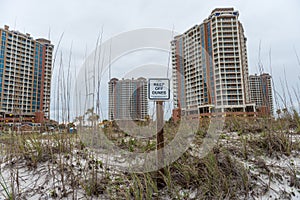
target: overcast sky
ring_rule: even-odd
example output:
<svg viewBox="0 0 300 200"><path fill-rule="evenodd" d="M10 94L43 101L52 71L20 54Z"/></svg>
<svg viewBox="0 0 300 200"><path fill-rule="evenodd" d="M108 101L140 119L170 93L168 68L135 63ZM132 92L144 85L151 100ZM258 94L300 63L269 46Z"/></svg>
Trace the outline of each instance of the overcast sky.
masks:
<svg viewBox="0 0 300 200"><path fill-rule="evenodd" d="M279 82L280 78L284 81L284 71L285 71L289 86L296 88L299 83L300 69L300 63L297 62L296 51L300 57L300 0L198 0L153 0L149 1L141 0L129 0L125 1L117 0L46 0L1 0L0 11L0 26L9 25L11 30L12 29L30 33L35 39L40 37L49 38L56 47L63 32L64 34L60 49L67 56L72 44L73 64L81 66L85 57L94 50L96 41L103 26L103 36L104 40L124 32L147 27L160 28L173 30L182 33L194 25L199 24L208 17L212 10L217 7L233 7L241 13L239 18L243 25L245 30L245 34L247 38L249 69L250 73L258 73L259 51L259 45L261 41L261 61L266 72L270 72L270 62L269 55L271 55L271 60L274 80L278 89L281 87ZM124 75L132 70L125 68L128 72L124 71L122 74ZM129 66L131 61L126 59Z"/></svg>

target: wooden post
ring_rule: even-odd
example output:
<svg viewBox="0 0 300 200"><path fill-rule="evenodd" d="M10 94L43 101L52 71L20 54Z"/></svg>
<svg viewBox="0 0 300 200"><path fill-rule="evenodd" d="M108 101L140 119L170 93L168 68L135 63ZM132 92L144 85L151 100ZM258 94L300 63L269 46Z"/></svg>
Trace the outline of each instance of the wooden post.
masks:
<svg viewBox="0 0 300 200"><path fill-rule="evenodd" d="M148 80L148 97L150 100L154 100L156 104L156 141L157 142L156 149L157 151L156 166L161 169L157 169L157 179L156 177L158 189L162 187L161 186L165 185L164 182L163 178L161 175L165 174L164 171L164 166L165 162L164 155L164 130L163 128L164 124L164 120L163 101L165 100L169 100L170 98L170 80L167 78L158 78L156 79L154 78Z"/></svg>
<svg viewBox="0 0 300 200"><path fill-rule="evenodd" d="M164 162L164 150L163 152L164 144L164 132L163 127L164 123L163 118L164 114L163 107L163 101L156 101L156 117L157 122L156 126L157 130L157 166L163 166ZM162 173L164 173L163 167L162 169L158 170ZM159 171L158 173L158 178L159 176Z"/></svg>

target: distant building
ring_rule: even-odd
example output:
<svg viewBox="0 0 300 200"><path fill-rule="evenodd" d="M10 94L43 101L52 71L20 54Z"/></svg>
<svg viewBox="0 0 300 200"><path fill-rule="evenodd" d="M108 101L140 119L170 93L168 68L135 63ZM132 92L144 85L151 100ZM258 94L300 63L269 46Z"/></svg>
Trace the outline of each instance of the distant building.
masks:
<svg viewBox="0 0 300 200"><path fill-rule="evenodd" d="M271 77L268 73L264 73L260 75L254 74L256 75L250 75L249 78L249 84L251 101L255 103L257 108L257 111L263 114L269 115L273 115L273 97L272 92Z"/></svg>
<svg viewBox="0 0 300 200"><path fill-rule="evenodd" d="M0 119L7 121L15 120L34 121L42 121L50 116L50 98L52 63L52 54L54 46L49 40L43 39L33 39L28 33L24 34L13 30L9 30L9 26L5 25L4 29L0 27L0 108Z"/></svg>
<svg viewBox="0 0 300 200"><path fill-rule="evenodd" d="M172 58L173 72L174 108L182 110L181 115L208 115L213 112L232 113L255 113L255 105L250 103L250 96L248 80L249 76L248 71L248 67L246 41L242 24L238 19L240 13L232 8L216 8L211 13L208 18L204 20L202 24L194 26L181 35L176 36L172 42Z"/></svg>
<svg viewBox="0 0 300 200"><path fill-rule="evenodd" d="M147 86L147 81L145 78L131 79L125 79L119 80L114 78L109 81L109 111L108 116L109 114L109 120L145 120L148 115L148 109Z"/></svg>

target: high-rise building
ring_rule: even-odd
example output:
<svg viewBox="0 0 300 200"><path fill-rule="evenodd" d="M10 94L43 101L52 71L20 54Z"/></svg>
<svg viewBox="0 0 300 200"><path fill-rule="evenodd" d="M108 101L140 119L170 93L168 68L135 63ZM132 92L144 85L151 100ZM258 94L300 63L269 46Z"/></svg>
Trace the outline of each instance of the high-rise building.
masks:
<svg viewBox="0 0 300 200"><path fill-rule="evenodd" d="M37 114L40 122L45 118L49 118L50 112L50 91L51 83L52 61L53 44L48 40L44 39L34 39L28 33L24 34L13 30L9 30L9 26L0 29L0 107L1 119L6 121L12 118L10 116L17 116L18 119L26 120L36 118Z"/></svg>
<svg viewBox="0 0 300 200"><path fill-rule="evenodd" d="M131 79L125 79L119 80L113 77L109 82L109 111L108 116L109 114L109 120L145 120L148 115L148 107L147 86L147 81L145 78Z"/></svg>
<svg viewBox="0 0 300 200"><path fill-rule="evenodd" d="M260 75L254 74L256 75L250 75L249 78L249 84L251 101L255 103L256 105L257 111L261 113L262 114L269 115L273 115L273 97L272 92L271 77L268 73L264 73Z"/></svg>
<svg viewBox="0 0 300 200"><path fill-rule="evenodd" d="M194 26L181 35L176 36L172 42L173 87L174 93L174 107L181 110L183 115L191 115L196 114L205 115L214 112L231 112L242 113L255 111L255 105L250 103L250 97L248 81L248 68L246 42L243 26L238 19L240 13L232 8L217 8L212 11L208 18L204 20L202 24Z"/></svg>

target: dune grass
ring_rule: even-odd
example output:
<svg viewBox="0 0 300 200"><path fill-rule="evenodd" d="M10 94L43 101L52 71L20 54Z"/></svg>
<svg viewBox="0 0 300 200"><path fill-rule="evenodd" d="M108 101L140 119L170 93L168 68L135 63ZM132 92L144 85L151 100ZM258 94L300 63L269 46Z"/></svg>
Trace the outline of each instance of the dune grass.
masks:
<svg viewBox="0 0 300 200"><path fill-rule="evenodd" d="M17 134L13 132L0 135L1 149L1 189L3 197L7 199L28 198L28 194L41 193L46 193L53 198L68 198L89 197L113 199L151 199L155 198L162 199L166 198L179 199L231 199L250 198L251 193L259 185L255 175L250 172L250 168L244 164L250 162L270 177L275 177L263 161L254 161L261 157L270 158L283 157L281 156L291 157L300 151L299 138L299 116L295 114L287 118L258 118L254 119L234 117L226 119L226 123L217 145L203 158L191 153L192 147L173 163L165 168L163 174L159 172L139 173L126 173L115 169L105 164L105 158L99 159L93 149L87 147L80 139L80 130L78 134L60 133L49 135L44 135L36 133L30 134ZM129 151L144 152L155 150L155 139L150 142L131 138L126 133L120 132L119 137L114 139L115 144ZM290 183L296 190L300 190L299 169L295 166L290 166L288 172L290 179ZM41 186L36 185L29 189L24 186L31 181L23 178L24 173L30 174L34 177L44 175ZM169 121L165 127L166 141L171 141L178 127ZM194 143L201 143L206 134L207 124L197 130ZM109 135L117 131L112 127L106 127L104 132ZM259 195L266 194L267 189Z"/></svg>

